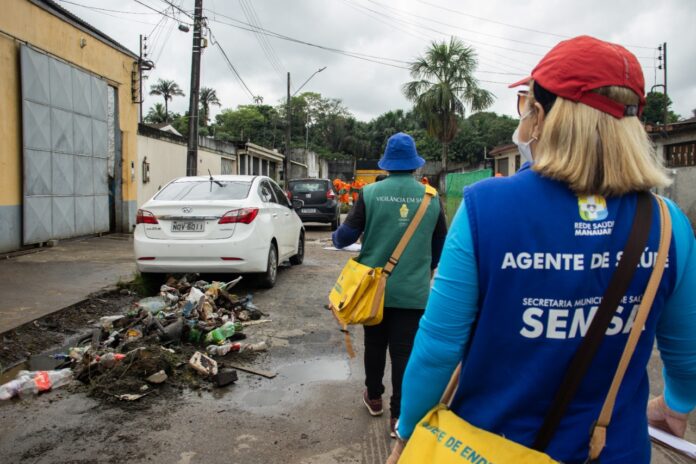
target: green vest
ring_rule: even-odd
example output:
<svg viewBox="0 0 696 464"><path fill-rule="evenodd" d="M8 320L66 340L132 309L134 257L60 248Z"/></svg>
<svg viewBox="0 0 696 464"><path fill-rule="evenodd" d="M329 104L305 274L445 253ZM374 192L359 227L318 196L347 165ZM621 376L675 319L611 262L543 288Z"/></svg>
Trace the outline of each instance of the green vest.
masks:
<svg viewBox="0 0 696 464"><path fill-rule="evenodd" d="M384 267L421 203L425 192L425 186L414 179L411 174L392 173L385 179L362 188L366 211L366 223L362 243L362 249L357 261L371 267ZM431 249L432 237L440 212L440 203L438 197L433 197L426 213L406 248L392 274L387 280L384 307L424 309L429 295L431 272Z"/></svg>

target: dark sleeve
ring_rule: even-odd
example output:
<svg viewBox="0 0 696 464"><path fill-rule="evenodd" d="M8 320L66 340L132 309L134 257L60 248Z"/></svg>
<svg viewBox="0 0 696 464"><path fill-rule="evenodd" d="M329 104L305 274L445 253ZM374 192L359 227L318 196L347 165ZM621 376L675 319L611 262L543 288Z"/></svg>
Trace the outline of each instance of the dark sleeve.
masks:
<svg viewBox="0 0 696 464"><path fill-rule="evenodd" d="M336 248L343 248L351 244L356 242L364 230L365 224L365 203L362 195L362 191L360 191L358 199L351 209L343 223L332 235L332 239L333 243Z"/></svg>
<svg viewBox="0 0 696 464"><path fill-rule="evenodd" d="M445 214L445 209L441 199L439 199L440 205L440 212L432 238L431 251L432 260L431 261L431 269L435 269L438 266L447 233L447 224Z"/></svg>
<svg viewBox="0 0 696 464"><path fill-rule="evenodd" d="M357 202L353 206L349 212L344 222L348 226L353 229L364 231L366 218L365 209L365 204L362 191L360 189Z"/></svg>

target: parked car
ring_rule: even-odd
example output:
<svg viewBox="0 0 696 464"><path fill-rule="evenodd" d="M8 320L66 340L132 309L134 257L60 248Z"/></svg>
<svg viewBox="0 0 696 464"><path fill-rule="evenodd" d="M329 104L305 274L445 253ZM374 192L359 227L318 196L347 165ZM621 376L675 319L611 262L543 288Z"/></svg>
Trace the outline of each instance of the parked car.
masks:
<svg viewBox="0 0 696 464"><path fill-rule="evenodd" d="M331 230L336 230L340 225L340 208L337 198L337 192L335 192L332 183L329 179L293 179L289 181L288 198L292 200L299 200L303 202L302 207L297 211L299 216L303 222L312 222L331 223Z"/></svg>
<svg viewBox="0 0 696 464"><path fill-rule="evenodd" d="M262 176L221 175L177 178L168 184L138 210L134 238L135 259L140 273L173 273L196 272L235 273L260 273L262 285L270 288L275 284L278 264L287 260L296 265L303 263L305 244L305 236L303 224L282 189L270 178Z"/></svg>

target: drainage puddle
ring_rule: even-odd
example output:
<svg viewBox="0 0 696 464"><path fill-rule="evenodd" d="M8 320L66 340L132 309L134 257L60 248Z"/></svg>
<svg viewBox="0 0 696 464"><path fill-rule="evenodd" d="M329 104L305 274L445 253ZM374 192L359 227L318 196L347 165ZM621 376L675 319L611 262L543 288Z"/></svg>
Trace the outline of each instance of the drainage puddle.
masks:
<svg viewBox="0 0 696 464"><path fill-rule="evenodd" d="M318 359L320 360L309 361L305 363L297 363L285 365L278 369L279 377L291 384L304 384L312 382L331 381L343 381L348 379L350 375L350 369L348 361L343 359Z"/></svg>

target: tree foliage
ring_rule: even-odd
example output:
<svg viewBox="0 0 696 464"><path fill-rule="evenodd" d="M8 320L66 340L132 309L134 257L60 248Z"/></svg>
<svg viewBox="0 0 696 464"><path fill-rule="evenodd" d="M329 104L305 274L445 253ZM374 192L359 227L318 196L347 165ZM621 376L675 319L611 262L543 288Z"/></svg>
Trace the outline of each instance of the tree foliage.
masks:
<svg viewBox="0 0 696 464"><path fill-rule="evenodd" d="M164 100L165 112L166 116L170 114L168 110L168 101L172 99L175 96L184 96L184 92L180 88L176 82L172 80L159 79L156 84L153 84L150 89L150 95L155 95L162 96Z"/></svg>
<svg viewBox="0 0 696 464"><path fill-rule="evenodd" d="M467 107L474 111L482 111L493 103L494 95L479 86L474 74L477 64L476 55L473 49L467 46L459 39L453 37L447 42L433 42L423 55L410 64L411 76L414 80L403 85L403 93L409 100L413 101L415 110L424 120L428 133L438 139L442 145L442 168L446 172L448 157L448 146L454 139L459 129L458 118L464 117Z"/></svg>
<svg viewBox="0 0 696 464"><path fill-rule="evenodd" d="M165 106L160 103L156 103L149 109L147 114L144 119L145 123L158 124L168 122L171 118L171 116L167 114Z"/></svg>
<svg viewBox="0 0 696 464"><path fill-rule="evenodd" d="M664 108L665 98L667 101L667 122L672 123L679 120L679 116L670 109L672 104L672 102L668 95L660 92L649 92L646 96L646 102L641 119L646 123L655 124L664 124Z"/></svg>

